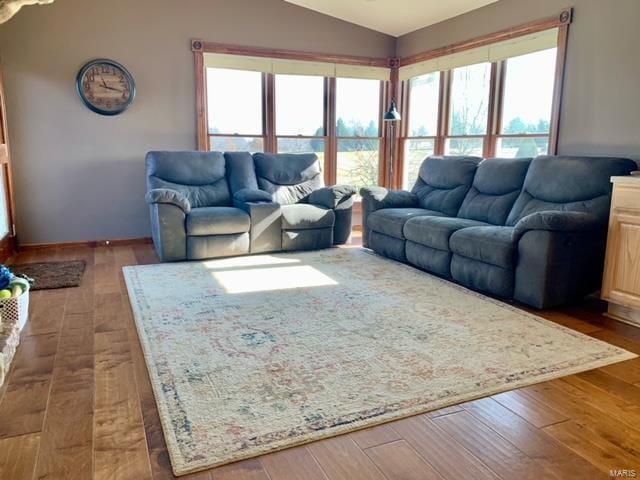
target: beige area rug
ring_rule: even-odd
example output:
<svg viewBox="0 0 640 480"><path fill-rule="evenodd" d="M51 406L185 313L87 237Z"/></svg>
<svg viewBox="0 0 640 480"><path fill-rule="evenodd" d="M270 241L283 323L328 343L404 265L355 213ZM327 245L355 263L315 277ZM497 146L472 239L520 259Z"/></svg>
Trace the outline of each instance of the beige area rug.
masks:
<svg viewBox="0 0 640 480"><path fill-rule="evenodd" d="M254 456L523 386L633 358L633 354L361 249L332 249L315 252L263 255L203 262L124 267L124 272L136 322L156 398L174 472L179 475Z"/></svg>

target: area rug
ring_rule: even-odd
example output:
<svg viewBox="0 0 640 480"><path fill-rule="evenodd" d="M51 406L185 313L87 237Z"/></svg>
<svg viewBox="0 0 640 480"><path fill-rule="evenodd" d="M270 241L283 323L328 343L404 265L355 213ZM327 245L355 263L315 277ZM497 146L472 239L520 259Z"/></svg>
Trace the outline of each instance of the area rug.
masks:
<svg viewBox="0 0 640 480"><path fill-rule="evenodd" d="M30 290L39 290L75 287L80 285L86 267L86 263L83 259L76 261L62 261L18 264L10 265L12 272L19 276L24 275L34 280Z"/></svg>
<svg viewBox="0 0 640 480"><path fill-rule="evenodd" d="M330 249L316 252L262 255L202 262L123 267L136 324L150 375L174 473L185 474L539 382L633 358L633 354L362 249Z"/></svg>

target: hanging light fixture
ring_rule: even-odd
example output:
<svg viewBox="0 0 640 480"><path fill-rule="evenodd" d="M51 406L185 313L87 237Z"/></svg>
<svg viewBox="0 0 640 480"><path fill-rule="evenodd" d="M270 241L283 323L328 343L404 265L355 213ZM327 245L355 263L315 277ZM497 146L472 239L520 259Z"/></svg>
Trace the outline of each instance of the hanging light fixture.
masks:
<svg viewBox="0 0 640 480"><path fill-rule="evenodd" d="M396 107L395 99L394 101L392 98L389 109L383 116L383 121L389 124L390 144L390 148L388 172L389 186L393 189L394 183L394 167L395 145L395 124L401 120L401 116Z"/></svg>

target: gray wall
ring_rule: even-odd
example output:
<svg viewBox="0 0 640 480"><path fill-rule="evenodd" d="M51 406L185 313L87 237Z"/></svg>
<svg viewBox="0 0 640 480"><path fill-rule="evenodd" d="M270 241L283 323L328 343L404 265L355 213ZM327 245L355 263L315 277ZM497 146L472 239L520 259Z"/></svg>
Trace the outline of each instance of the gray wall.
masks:
<svg viewBox="0 0 640 480"><path fill-rule="evenodd" d="M501 0L498 2L449 20L398 38L396 52L398 56L406 56L497 31L558 13L565 6L574 6L574 23L570 26L559 136L559 154L621 155L640 160L640 55L638 51L640 44L640 0L570 0L566 3L552 0Z"/></svg>
<svg viewBox="0 0 640 480"><path fill-rule="evenodd" d="M149 149L191 149L195 147L195 123L193 63L188 40L193 37L227 43L379 57L414 54L557 13L567 4L552 0L505 0L396 39L277 0L58 0L51 6L25 7L15 18L0 27L0 60L5 78L17 197L19 241L26 244L149 236L147 211L142 199L144 191L143 156ZM572 0L576 12L570 32L560 132L560 153L585 154L614 154L640 158L640 87L640 58L637 49L640 44L640 0ZM134 105L122 115L112 118L95 115L81 104L74 89L75 75L83 63L94 57L111 57L127 65L136 79L139 93Z"/></svg>
<svg viewBox="0 0 640 480"><path fill-rule="evenodd" d="M193 58L190 48L190 38L244 45L380 57L394 55L395 38L277 0L58 0L52 6L24 7L16 17L0 27L0 59L4 75L16 190L18 235L20 243L42 243L149 236L148 212L144 203L144 154L151 149L195 149L195 123ZM94 114L82 105L74 89L75 75L84 62L97 57L113 58L128 67L137 81L138 95L132 107L119 117L105 117Z"/></svg>

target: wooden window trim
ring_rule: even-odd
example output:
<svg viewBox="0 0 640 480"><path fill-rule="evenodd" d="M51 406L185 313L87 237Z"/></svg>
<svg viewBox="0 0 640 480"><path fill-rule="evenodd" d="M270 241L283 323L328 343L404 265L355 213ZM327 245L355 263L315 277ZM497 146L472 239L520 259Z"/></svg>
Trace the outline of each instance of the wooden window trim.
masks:
<svg viewBox="0 0 640 480"><path fill-rule="evenodd" d="M419 53L411 56L400 58L399 63L401 67L448 55L449 55L511 39L555 28L566 27L571 23L573 8L567 8L562 10L559 14L530 22L513 27L453 44Z"/></svg>
<svg viewBox="0 0 640 480"><path fill-rule="evenodd" d="M13 254L17 251L17 244L15 218L16 211L13 179L11 153L7 122L6 99L3 76L0 70L0 167L2 171L5 184L5 202L7 213L8 234L4 238L0 239L0 262L4 262Z"/></svg>
<svg viewBox="0 0 640 480"><path fill-rule="evenodd" d="M262 48L210 42L205 42L197 39L193 39L192 44L197 43L201 45L201 51L204 53L214 53L283 59L344 64L349 65L377 67L388 68L388 60L385 58L378 58L358 56L326 54L291 50Z"/></svg>

